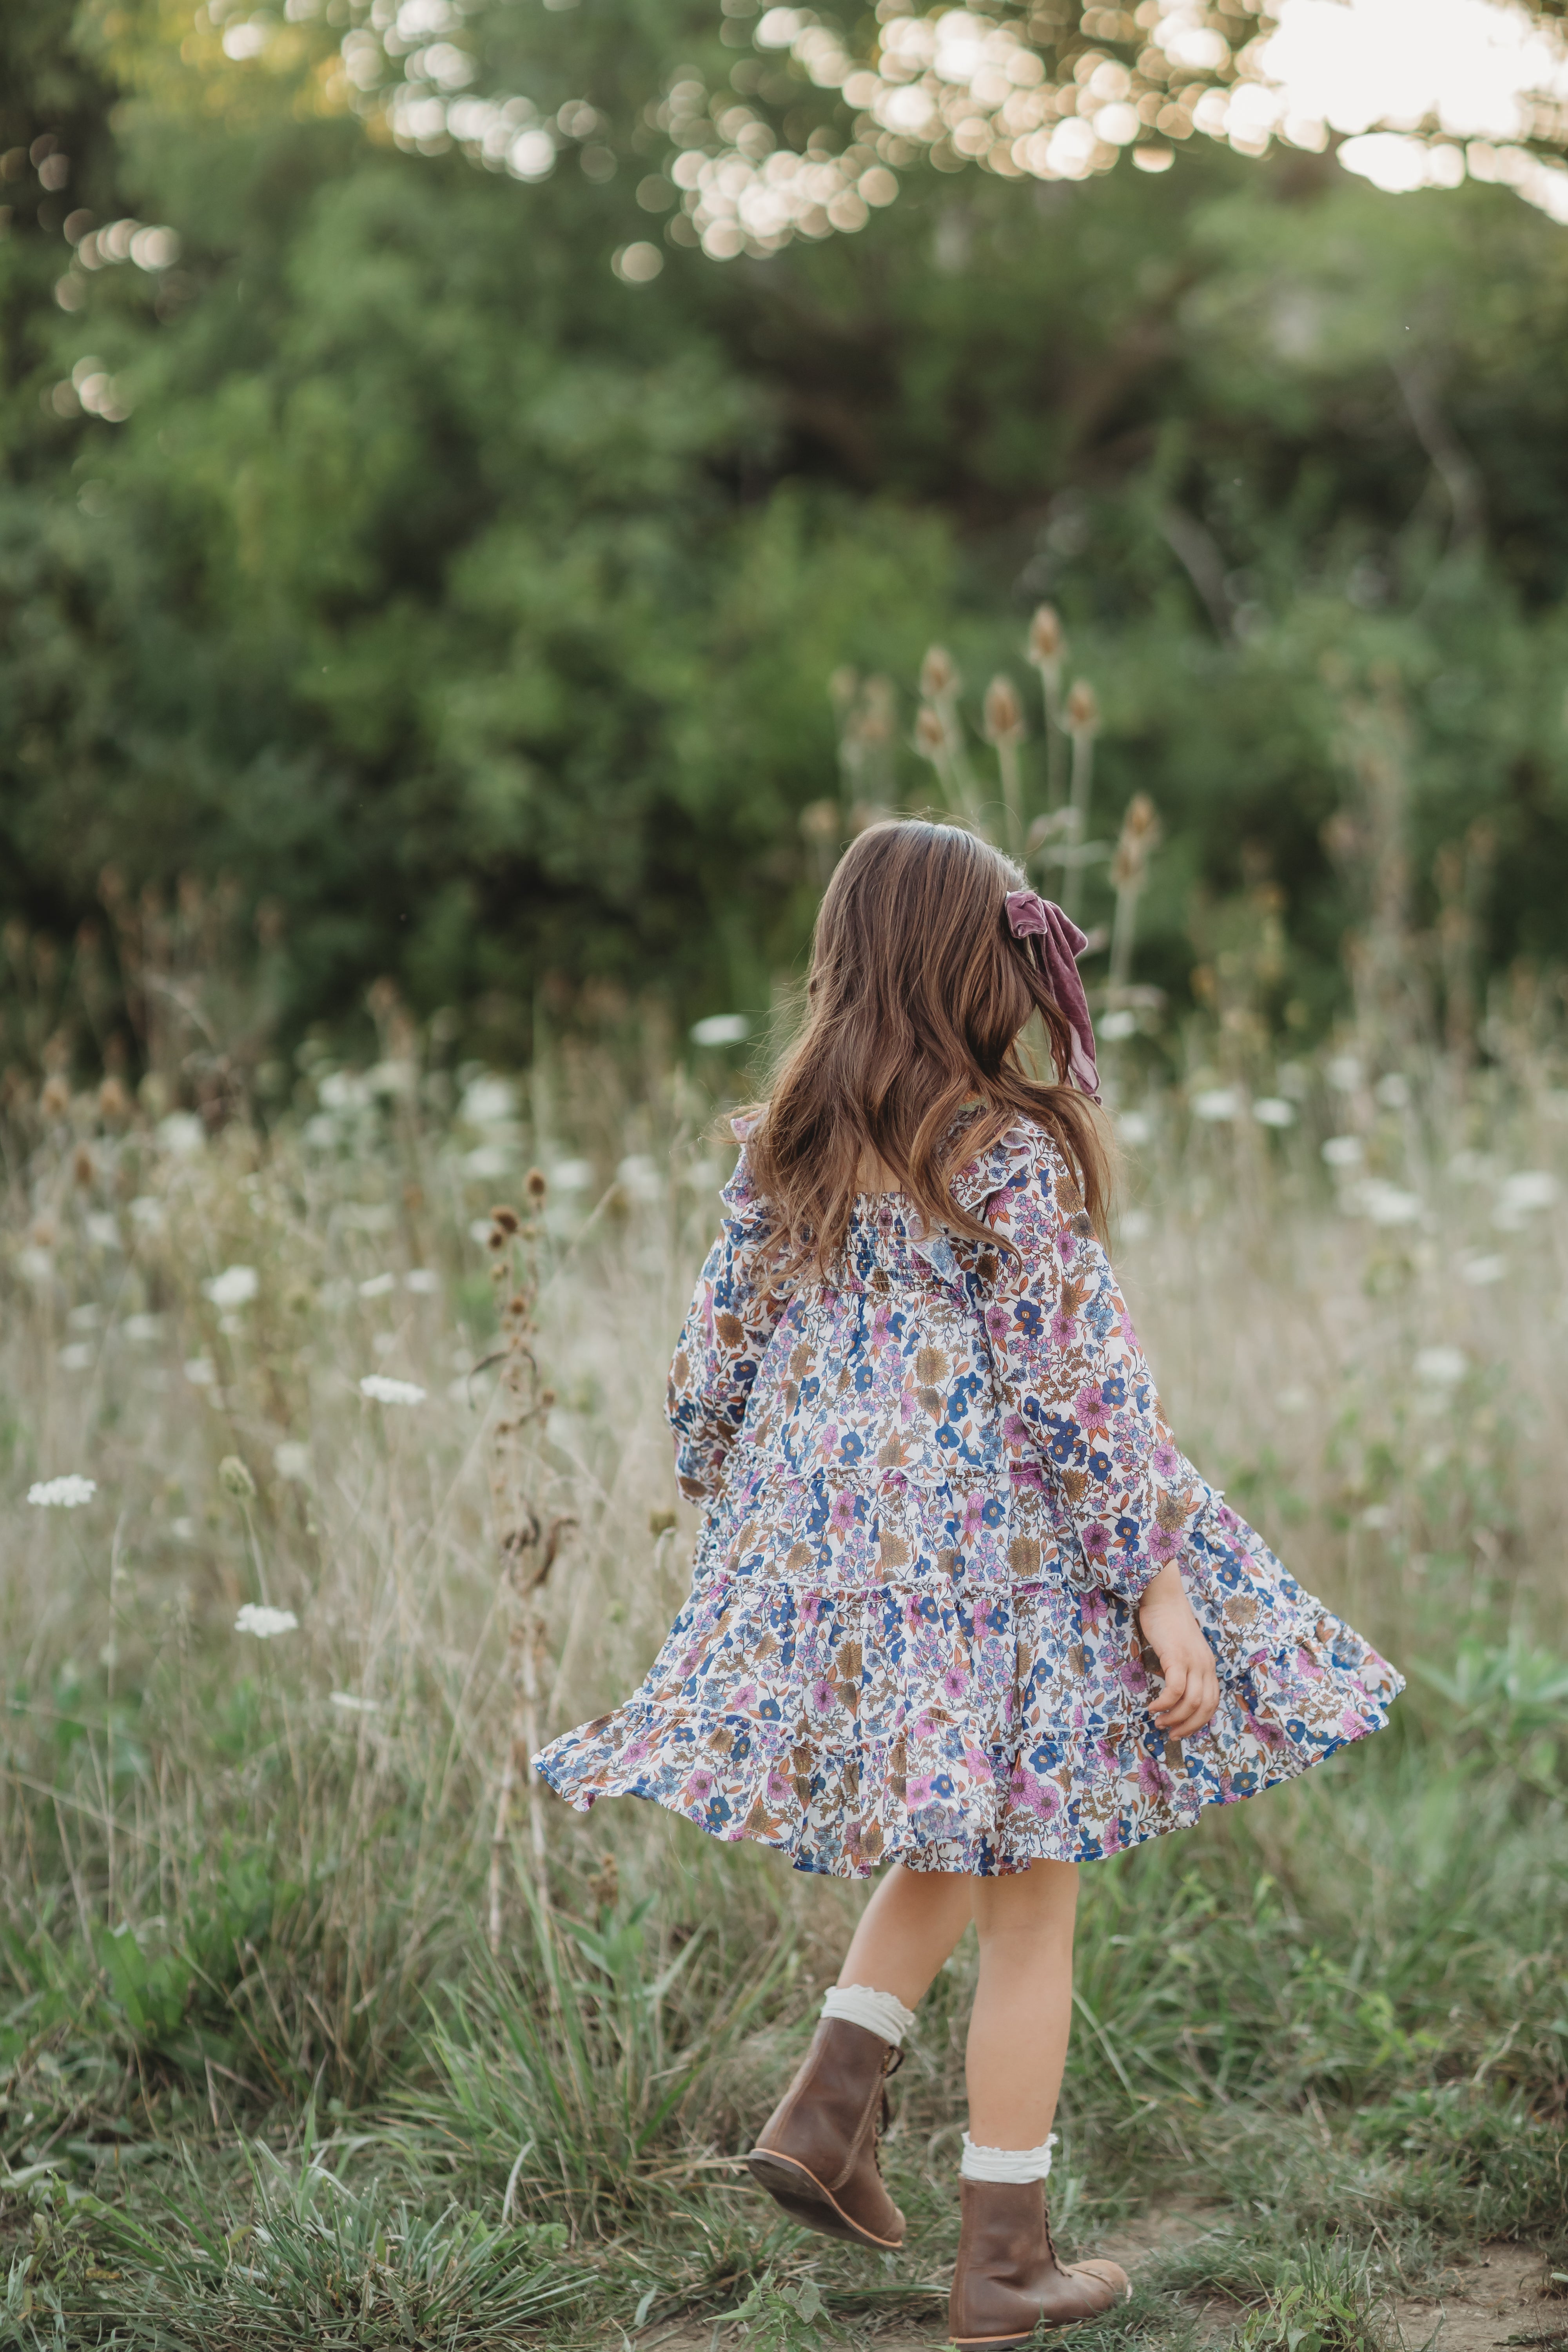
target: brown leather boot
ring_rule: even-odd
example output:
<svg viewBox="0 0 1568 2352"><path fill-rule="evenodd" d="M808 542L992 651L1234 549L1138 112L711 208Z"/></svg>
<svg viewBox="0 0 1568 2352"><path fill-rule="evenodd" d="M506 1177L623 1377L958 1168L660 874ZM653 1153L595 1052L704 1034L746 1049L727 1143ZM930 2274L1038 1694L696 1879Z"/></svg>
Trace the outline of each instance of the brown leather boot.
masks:
<svg viewBox="0 0 1568 2352"><path fill-rule="evenodd" d="M784 2210L804 2226L880 2250L897 2250L903 2242L906 2222L879 2176L878 2141L890 2120L885 2082L901 2061L902 2053L876 2033L845 2020L824 2018L782 2102L767 2121L747 2162L749 2171Z"/></svg>
<svg viewBox="0 0 1568 2352"><path fill-rule="evenodd" d="M1039 2325L1063 2326L1098 2315L1131 2294L1127 2274L1112 2262L1100 2260L1063 2267L1058 2259L1050 2231L1044 2183L1005 2184L961 2180L962 2237L949 2305L950 2338L956 2346L998 2352L1027 2343Z"/></svg>

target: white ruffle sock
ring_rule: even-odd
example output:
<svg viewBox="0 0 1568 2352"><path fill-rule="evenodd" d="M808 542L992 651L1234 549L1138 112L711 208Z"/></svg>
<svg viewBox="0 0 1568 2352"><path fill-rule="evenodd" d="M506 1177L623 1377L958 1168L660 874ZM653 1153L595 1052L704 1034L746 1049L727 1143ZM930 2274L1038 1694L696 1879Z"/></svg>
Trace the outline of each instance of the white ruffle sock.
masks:
<svg viewBox="0 0 1568 2352"><path fill-rule="evenodd" d="M861 1986L834 1987L829 1990L823 2003L821 2017L853 2022L899 2047L914 2021L914 2013L890 1993Z"/></svg>
<svg viewBox="0 0 1568 2352"><path fill-rule="evenodd" d="M1037 2148L1026 2150L1001 2149L976 2146L966 2132L963 2135L962 2179L973 2181L1019 2185L1046 2180L1051 2170L1051 2151L1058 2137L1053 2133Z"/></svg>

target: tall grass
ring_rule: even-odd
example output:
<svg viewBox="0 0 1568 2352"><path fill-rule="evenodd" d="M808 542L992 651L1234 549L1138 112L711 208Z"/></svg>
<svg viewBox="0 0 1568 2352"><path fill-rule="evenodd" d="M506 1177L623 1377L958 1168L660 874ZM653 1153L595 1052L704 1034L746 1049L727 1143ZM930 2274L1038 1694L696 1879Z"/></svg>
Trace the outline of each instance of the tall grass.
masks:
<svg viewBox="0 0 1568 2352"><path fill-rule="evenodd" d="M638 1062L544 1047L526 1084L427 1061L404 1024L396 1054L365 1072L303 1055L291 1107L270 1129L138 1109L119 1087L9 1102L0 1286L5 1705L0 1754L0 2206L15 2248L0 2342L264 2343L279 2299L348 2341L497 2342L707 2307L762 2341L817 2342L927 2283L949 2242L969 1959L960 1952L921 2016L889 2160L920 2227L894 2277L808 2243L752 2200L732 2159L797 2046L859 1898L629 1804L578 1819L551 1805L547 1911L514 1809L501 1872L501 1954L488 1953L486 1870L513 1726L510 1600L490 1514L493 1425L506 1409L489 1213L545 1171L533 1346L551 1404L525 1438L531 1507L574 1525L545 1589L542 1708L552 1731L600 1710L637 1679L685 1589L694 1523L675 1490L660 1405L668 1352L727 1171L706 1090L654 1047ZM1358 2342L1373 2235L1415 2268L1476 2231L1550 2232L1562 2224L1568 2072L1568 1709L1563 1273L1568 1237L1568 1086L1539 1003L1494 1012L1485 1069L1411 1048L1396 1066L1360 1044L1278 1067L1221 1024L1160 1047L1130 1018L1105 1053L1125 1160L1118 1263L1184 1444L1298 1570L1413 1674L1392 1731L1294 1788L1088 1874L1058 2210L1079 2235L1157 2190L1244 2213L1203 2260L1289 2332L1302 2295ZM29 1486L74 1475L97 1486L79 1508L27 1504Z"/></svg>

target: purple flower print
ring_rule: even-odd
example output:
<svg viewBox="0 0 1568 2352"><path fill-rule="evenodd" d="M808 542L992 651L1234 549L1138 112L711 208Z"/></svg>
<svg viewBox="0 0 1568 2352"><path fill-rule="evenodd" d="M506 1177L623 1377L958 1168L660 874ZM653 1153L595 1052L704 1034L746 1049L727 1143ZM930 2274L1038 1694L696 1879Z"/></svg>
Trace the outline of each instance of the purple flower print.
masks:
<svg viewBox="0 0 1568 2352"><path fill-rule="evenodd" d="M714 1790L716 1777L713 1771L706 1768L699 1768L692 1771L687 1783L687 1793L697 1803L705 1803Z"/></svg>
<svg viewBox="0 0 1568 2352"><path fill-rule="evenodd" d="M836 1703L836 1692L833 1685L825 1678L820 1678L811 1685L810 1697L812 1705L817 1713L826 1715L832 1711Z"/></svg>
<svg viewBox="0 0 1568 2352"><path fill-rule="evenodd" d="M1076 1323L1073 1316L1059 1307L1051 1317L1049 1328L1052 1346L1065 1351L1074 1347L1076 1337Z"/></svg>
<svg viewBox="0 0 1568 2352"><path fill-rule="evenodd" d="M1000 1345L1005 1342L1009 1328L1009 1318L1007 1310L999 1304L994 1304L987 1308L984 1318L984 1326L994 1343Z"/></svg>
<svg viewBox="0 0 1568 2352"><path fill-rule="evenodd" d="M1173 1482L1179 1475L1181 1457L1176 1448L1169 1443L1162 1443L1153 1448L1151 1458L1157 1475L1164 1482Z"/></svg>
<svg viewBox="0 0 1568 2352"><path fill-rule="evenodd" d="M811 1591L801 1595L798 1603L799 1617L803 1625L814 1627L819 1622L827 1605L826 1595L819 1591Z"/></svg>
<svg viewBox="0 0 1568 2352"><path fill-rule="evenodd" d="M1172 1793L1175 1785L1172 1776L1158 1760L1144 1753L1138 1759L1137 1774L1140 1790L1148 1798L1155 1801L1164 1801Z"/></svg>
<svg viewBox="0 0 1568 2352"><path fill-rule="evenodd" d="M979 1491L972 1491L966 1497L960 1534L961 1541L966 1544L973 1543L978 1536L983 1526L986 1496Z"/></svg>
<svg viewBox="0 0 1568 2352"><path fill-rule="evenodd" d="M1085 1431L1103 1431L1109 1428L1109 1409L1097 1384L1087 1383L1079 1391L1074 1402L1074 1415Z"/></svg>
<svg viewBox="0 0 1568 2352"><path fill-rule="evenodd" d="M971 1678L967 1669L961 1664L955 1663L947 1669L942 1678L942 1686L946 1696L955 1704L961 1702L968 1688Z"/></svg>
<svg viewBox="0 0 1568 2352"><path fill-rule="evenodd" d="M1030 1440L1027 1424L1017 1412L1010 1412L1003 1420L1003 1435L1007 1444L1016 1449L1023 1449L1028 1446Z"/></svg>
<svg viewBox="0 0 1568 2352"><path fill-rule="evenodd" d="M983 1751L972 1743L966 1741L964 1748L964 1759L965 1766L972 1778L983 1786L990 1783L994 1777L992 1768L988 1759Z"/></svg>
<svg viewBox="0 0 1568 2352"><path fill-rule="evenodd" d="M906 1801L910 1812L930 1804L932 1795L932 1776L929 1774L911 1776L907 1781Z"/></svg>
<svg viewBox="0 0 1568 2352"><path fill-rule="evenodd" d="M780 1806L787 1801L792 1792L789 1776L775 1764L769 1770L767 1780L767 1794L770 1804Z"/></svg>
<svg viewBox="0 0 1568 2352"><path fill-rule="evenodd" d="M1183 1549L1179 1537L1172 1530L1157 1526L1150 1530L1147 1539L1147 1549L1152 1559L1163 1565L1177 1558Z"/></svg>
<svg viewBox="0 0 1568 2352"><path fill-rule="evenodd" d="M852 1491L847 1488L840 1490L835 1495L828 1517L828 1527L833 1532L841 1536L848 1533L855 1524L855 1496Z"/></svg>
<svg viewBox="0 0 1568 2352"><path fill-rule="evenodd" d="M1080 1529L1080 1541L1085 1554L1092 1560L1103 1560L1110 1551L1110 1534L1100 1520L1092 1520Z"/></svg>

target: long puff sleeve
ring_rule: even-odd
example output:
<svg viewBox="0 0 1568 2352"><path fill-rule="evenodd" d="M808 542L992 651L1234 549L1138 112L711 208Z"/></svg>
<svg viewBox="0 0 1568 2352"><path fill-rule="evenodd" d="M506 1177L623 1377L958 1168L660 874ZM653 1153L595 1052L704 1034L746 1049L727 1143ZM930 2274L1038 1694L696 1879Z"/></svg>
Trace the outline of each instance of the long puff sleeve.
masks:
<svg viewBox="0 0 1568 2352"><path fill-rule="evenodd" d="M744 1151L721 1197L727 1211L723 1225L702 1268L673 1360L667 1397L667 1415L675 1435L677 1480L683 1495L701 1506L714 1502L721 1490L730 1450L742 1422L761 1359L788 1301L771 1287L763 1266L772 1226L766 1205L754 1190Z"/></svg>
<svg viewBox="0 0 1568 2352"><path fill-rule="evenodd" d="M1154 1576L1182 1551L1212 1492L1178 1451L1161 1411L1152 1379L1110 1266L1063 1160L1042 1135L1038 1150L989 1204L993 1226L1020 1255L1003 1259L984 1318L1005 1394L1003 1432L1014 1474L1027 1478L1037 1465L1060 1493L1078 1535L1087 1579L1135 1603Z"/></svg>

